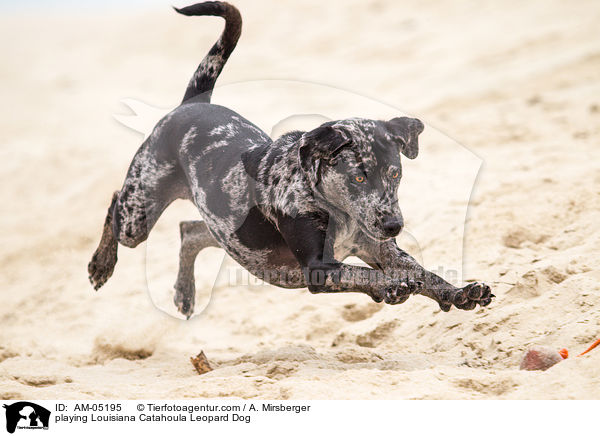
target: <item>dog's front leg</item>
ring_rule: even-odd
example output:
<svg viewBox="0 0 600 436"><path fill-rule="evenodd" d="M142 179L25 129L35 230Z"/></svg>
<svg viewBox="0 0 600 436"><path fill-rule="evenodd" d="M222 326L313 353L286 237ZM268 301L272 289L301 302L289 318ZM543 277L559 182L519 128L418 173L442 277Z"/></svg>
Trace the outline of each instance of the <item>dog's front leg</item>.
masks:
<svg viewBox="0 0 600 436"><path fill-rule="evenodd" d="M382 271L365 267L355 266L344 264L335 259L330 255L332 242L328 238L323 223L313 217L301 216L296 217L282 216L278 218L278 227L289 248L296 258L303 272L308 289L312 293L360 292L368 295L376 302L384 301L390 304L397 304L406 300L410 294L417 290L414 282L410 283L402 279L389 277Z"/></svg>
<svg viewBox="0 0 600 436"><path fill-rule="evenodd" d="M367 294L376 302L385 302L389 304L399 304L406 301L411 293L418 292L418 286L416 282L388 276L381 271L374 269L344 264L340 262L324 262L321 257L316 256L303 266L305 278L309 291L313 293L359 292Z"/></svg>
<svg viewBox="0 0 600 436"><path fill-rule="evenodd" d="M399 248L394 240L390 240L379 243L365 240L363 245L366 256L361 256L366 261L382 271L388 276L398 279L403 279L409 283L417 282L419 289L417 293L424 295L437 301L442 311L449 311L453 305L459 309L468 310L474 309L477 305L486 306L491 302L493 295L489 287L483 283L475 282L461 288L457 288L440 277L422 267L415 259Z"/></svg>

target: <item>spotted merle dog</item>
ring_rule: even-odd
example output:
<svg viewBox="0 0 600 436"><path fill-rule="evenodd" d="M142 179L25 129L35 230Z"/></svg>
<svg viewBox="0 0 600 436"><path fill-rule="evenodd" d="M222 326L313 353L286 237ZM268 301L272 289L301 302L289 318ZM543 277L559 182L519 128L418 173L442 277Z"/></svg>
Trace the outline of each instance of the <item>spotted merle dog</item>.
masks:
<svg viewBox="0 0 600 436"><path fill-rule="evenodd" d="M176 199L188 199L197 206L203 220L180 222L181 240L180 262L174 301L179 311L189 318L195 308L194 260L201 249L208 247L220 247L252 274L269 283L286 288L307 288L313 293L361 292L376 301L391 304L403 303L412 294L421 294L436 300L444 312L453 306L466 310L488 305L493 297L487 284L473 283L459 289L420 266L412 257L398 247L394 238L403 229L403 219L398 205L397 190L402 173L400 153L413 160L418 155L418 137L425 127L418 119L400 117L385 121L357 118L328 122L308 132L292 131L274 141L251 122L229 109L210 103L212 88L241 35L241 16L234 6L222 2L205 2L175 10L184 15L208 15L224 17L226 21L223 33L200 64L188 86L181 104L161 120L134 156L121 190L114 193L106 218L100 243L88 267L90 281L97 290L112 276L117 259L118 244L133 248L144 241L165 208ZM371 268L341 263L351 254L363 259Z"/></svg>

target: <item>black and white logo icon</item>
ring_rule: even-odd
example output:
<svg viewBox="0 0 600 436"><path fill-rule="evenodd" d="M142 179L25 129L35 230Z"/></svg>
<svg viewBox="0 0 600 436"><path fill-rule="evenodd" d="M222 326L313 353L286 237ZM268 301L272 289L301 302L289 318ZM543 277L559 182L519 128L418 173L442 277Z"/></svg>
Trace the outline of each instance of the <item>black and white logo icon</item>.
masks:
<svg viewBox="0 0 600 436"><path fill-rule="evenodd" d="M50 415L50 411L43 407L31 402L22 401L7 405L3 405L6 413L6 428L9 433L14 433L16 429L48 429Z"/></svg>

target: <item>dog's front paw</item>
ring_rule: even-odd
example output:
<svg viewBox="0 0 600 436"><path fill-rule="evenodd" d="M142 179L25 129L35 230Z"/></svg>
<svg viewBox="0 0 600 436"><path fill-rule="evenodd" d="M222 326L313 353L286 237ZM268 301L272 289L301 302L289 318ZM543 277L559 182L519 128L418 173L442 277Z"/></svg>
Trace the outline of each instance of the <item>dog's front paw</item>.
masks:
<svg viewBox="0 0 600 436"><path fill-rule="evenodd" d="M462 310L472 310L478 305L482 307L489 305L495 295L492 294L489 286L483 283L478 282L474 282L460 289L444 291L442 294L442 300L440 303L440 308L444 311L449 311L452 305Z"/></svg>
<svg viewBox="0 0 600 436"><path fill-rule="evenodd" d="M388 304L400 304L405 302L409 297L412 294L420 292L422 286L422 282L417 281L410 279L408 280L398 281L398 283L384 290L383 301Z"/></svg>

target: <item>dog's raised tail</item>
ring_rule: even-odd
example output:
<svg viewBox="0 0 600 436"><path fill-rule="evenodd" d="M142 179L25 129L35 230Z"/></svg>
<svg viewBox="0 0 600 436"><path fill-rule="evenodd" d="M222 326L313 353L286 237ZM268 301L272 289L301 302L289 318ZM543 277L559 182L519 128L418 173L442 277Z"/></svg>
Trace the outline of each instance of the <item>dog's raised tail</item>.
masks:
<svg viewBox="0 0 600 436"><path fill-rule="evenodd" d="M179 13L188 16L219 16L225 18L225 27L220 37L201 62L190 81L186 90L182 103L194 97L200 96L197 101L210 102L212 93L215 83L225 64L234 49L241 34L242 21L241 16L237 8L232 5L225 2L211 1L199 3L182 8L173 8Z"/></svg>

